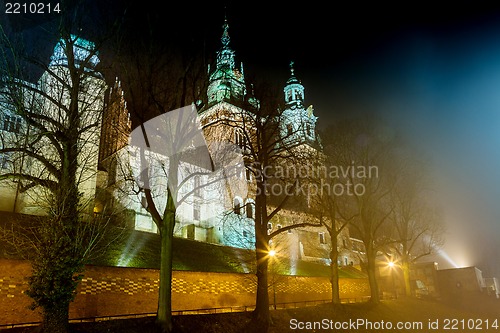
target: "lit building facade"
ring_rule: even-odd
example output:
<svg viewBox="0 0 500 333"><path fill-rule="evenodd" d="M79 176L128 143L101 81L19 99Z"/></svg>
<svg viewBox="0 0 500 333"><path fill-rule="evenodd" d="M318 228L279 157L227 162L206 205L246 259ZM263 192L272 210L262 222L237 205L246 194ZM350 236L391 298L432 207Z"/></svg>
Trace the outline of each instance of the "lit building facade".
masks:
<svg viewBox="0 0 500 333"><path fill-rule="evenodd" d="M190 157L179 160L178 171L185 174L176 193L178 200L175 236L211 243L252 249L255 245L255 176L245 165L252 162L246 159L246 150L251 148L254 132L255 110L260 109L260 103L245 80L243 64L237 65L235 54L230 45L229 28L227 21L223 25L222 43L213 68L208 68L208 85L205 104L196 110L209 160L215 165L200 163ZM89 109L87 121L100 124L86 134L86 161L80 161L82 178L81 189L95 213L101 213L106 206L122 207L130 212L132 228L140 231L156 233L157 229L148 211L144 193L141 189L141 173L145 170L144 157L149 161L146 168L154 186L156 204L161 212L166 203L165 193L169 185L168 172L172 157L161 152L145 150L131 140L133 133L126 104L118 77L113 86L107 86L101 75L92 71L99 61L97 55L88 58L93 44L82 39L75 43L74 55L88 62L91 67L85 83L86 91L82 104ZM316 130L317 119L312 106L305 107L305 89L295 74L295 66L290 63L290 76L283 89L284 109L279 112L279 135L283 138L279 143L292 145L297 152L321 150L321 145ZM324 227L287 230L274 239L272 245L293 261L298 259L328 262L330 241ZM30 214L43 214L46 208L33 198L41 197L36 188L22 192L15 183L0 181L0 210ZM269 233L300 221L313 221L317 219L308 210L309 198L300 198L303 202L293 209L285 208L268 223ZM13 136L27 130L26 125L4 102L1 106L2 136ZM353 253L347 227L339 237L340 265L358 265L363 253ZM52 72L67 78L67 62L62 45L57 44L49 66ZM64 90L49 73L44 73L37 84L42 91L55 98ZM8 172L12 159L5 155L0 156L1 173ZM42 169L27 160L20 166L36 173ZM53 109L52 116L58 118L57 110ZM228 161L232 168L221 167ZM54 153L47 150L48 157Z"/></svg>

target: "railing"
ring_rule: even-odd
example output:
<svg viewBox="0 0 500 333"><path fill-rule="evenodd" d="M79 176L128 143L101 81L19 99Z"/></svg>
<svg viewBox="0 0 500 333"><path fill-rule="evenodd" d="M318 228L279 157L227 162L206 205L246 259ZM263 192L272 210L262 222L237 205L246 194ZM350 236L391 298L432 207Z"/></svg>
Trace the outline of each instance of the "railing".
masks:
<svg viewBox="0 0 500 333"><path fill-rule="evenodd" d="M345 304L362 303L367 302L370 300L370 296L361 296L363 297L351 298L340 298L341 304Z"/></svg>
<svg viewBox="0 0 500 333"><path fill-rule="evenodd" d="M255 308L255 304L250 306L240 306L226 307L185 310L178 310L172 311L172 315L185 315L210 314L240 312L253 311ZM69 323L75 323L96 322L120 319L130 319L156 316L156 312L149 313L143 313L105 316L101 316L69 319ZM301 301L276 303L276 309L283 309L307 307L332 302L328 299L321 300ZM35 326L40 324L42 322L28 322L30 323L7 324L0 325L0 330L12 328ZM341 298L341 304L350 304L354 303L365 302L369 300L369 296L357 298ZM271 303L270 305L270 309L274 309L275 305Z"/></svg>

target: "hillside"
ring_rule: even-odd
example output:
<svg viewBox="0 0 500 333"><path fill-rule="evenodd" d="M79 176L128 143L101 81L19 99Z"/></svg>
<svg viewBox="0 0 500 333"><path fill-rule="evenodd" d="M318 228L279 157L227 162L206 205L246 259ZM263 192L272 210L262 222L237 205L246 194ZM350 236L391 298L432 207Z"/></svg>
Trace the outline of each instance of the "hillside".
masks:
<svg viewBox="0 0 500 333"><path fill-rule="evenodd" d="M253 272L255 268L255 254L253 250L230 247L212 244L180 238L174 238L173 249L173 270L182 270L216 272L225 272L244 273ZM122 266L142 268L159 268L160 264L160 240L159 235L136 231L132 231L118 242L114 242L102 253L91 262L93 264L111 266ZM291 262L289 258L276 256L274 266L278 274L306 276L330 276L329 267L323 264L298 260ZM361 278L365 275L354 268L348 267L340 271L340 277L353 278Z"/></svg>
<svg viewBox="0 0 500 333"><path fill-rule="evenodd" d="M216 272L244 273L255 272L255 254L253 250L218 245L180 238L174 238L173 247L173 270L182 270ZM123 232L118 230L117 234L110 235L110 239L103 242L90 260L89 264L105 266L116 266L160 269L160 235L131 230ZM13 225L20 230L27 228L34 220L29 216L0 212L0 258L15 259L24 259L33 252L26 251L24 256L9 241L9 234ZM277 255L273 260L273 269L279 274L305 276L330 276L329 267L324 264L299 260L292 261L288 258ZM351 267L347 267L339 271L339 277L352 278L362 278L366 275Z"/></svg>

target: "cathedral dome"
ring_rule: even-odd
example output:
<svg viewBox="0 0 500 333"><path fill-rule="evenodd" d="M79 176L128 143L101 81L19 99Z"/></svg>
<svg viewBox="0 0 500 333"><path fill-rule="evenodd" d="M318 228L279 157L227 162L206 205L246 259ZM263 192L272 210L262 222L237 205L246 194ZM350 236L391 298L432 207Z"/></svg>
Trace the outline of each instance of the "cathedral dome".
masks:
<svg viewBox="0 0 500 333"><path fill-rule="evenodd" d="M287 85L296 84L301 84L301 83L292 73L292 76L288 79L286 83Z"/></svg>

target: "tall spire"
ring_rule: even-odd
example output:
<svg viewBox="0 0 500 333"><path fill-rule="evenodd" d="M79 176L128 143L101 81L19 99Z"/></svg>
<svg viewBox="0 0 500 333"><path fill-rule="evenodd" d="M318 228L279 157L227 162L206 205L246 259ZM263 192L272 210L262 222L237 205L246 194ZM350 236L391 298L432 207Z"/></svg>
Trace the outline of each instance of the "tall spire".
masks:
<svg viewBox="0 0 500 333"><path fill-rule="evenodd" d="M223 27L223 33L221 39L223 47L228 47L230 40L229 34L228 31L229 28L226 15L225 15Z"/></svg>
<svg viewBox="0 0 500 333"><path fill-rule="evenodd" d="M209 82L209 86L207 91L209 102L209 104L231 99L238 100L242 100L246 93L246 89L244 81L243 68L241 64L241 69L236 68L235 53L229 45L230 42L228 21L226 16L224 16L224 22L222 26L223 30L221 38L221 47L217 53L215 69L210 73Z"/></svg>
<svg viewBox="0 0 500 333"><path fill-rule="evenodd" d="M222 48L217 52L217 67L220 68L223 66L228 66L231 70L234 69L235 62L234 59L234 52L229 46L230 39L228 31L229 27L226 16L224 19L222 38L221 36Z"/></svg>

